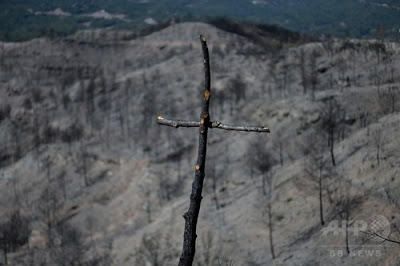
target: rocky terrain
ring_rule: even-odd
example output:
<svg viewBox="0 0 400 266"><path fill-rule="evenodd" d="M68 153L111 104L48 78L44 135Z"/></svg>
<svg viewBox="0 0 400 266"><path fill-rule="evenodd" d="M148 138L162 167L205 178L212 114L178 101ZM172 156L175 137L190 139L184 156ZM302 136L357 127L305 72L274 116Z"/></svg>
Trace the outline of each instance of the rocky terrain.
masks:
<svg viewBox="0 0 400 266"><path fill-rule="evenodd" d="M400 189L398 175L400 144L399 92L400 44L373 40L342 40L330 39L306 43L298 41L285 42L271 34L261 42L246 35L227 32L204 23L181 23L137 39L125 39L129 32L100 30L79 32L66 38L32 40L26 43L0 43L0 202L3 261L13 265L176 265L182 244L183 222L182 214L187 209L197 145L197 129L161 127L154 122L157 115L183 119L197 119L200 111L200 95L203 82L202 56L198 35L205 34L210 47L212 70L211 119L237 124L262 125L270 126L271 134L239 133L210 130L204 197L199 218L196 265L399 265ZM323 226L320 217L320 197L323 204ZM271 256L271 234L275 257Z"/></svg>

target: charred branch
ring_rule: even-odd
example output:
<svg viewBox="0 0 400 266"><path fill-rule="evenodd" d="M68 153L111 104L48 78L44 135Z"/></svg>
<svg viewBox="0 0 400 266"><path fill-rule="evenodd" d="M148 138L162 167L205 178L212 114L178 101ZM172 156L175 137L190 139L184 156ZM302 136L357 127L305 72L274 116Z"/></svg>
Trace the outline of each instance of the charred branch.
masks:
<svg viewBox="0 0 400 266"><path fill-rule="evenodd" d="M218 121L215 121L211 123L210 128L215 128L233 131L255 132L266 133L270 133L270 129L266 127L262 126L240 126L230 125L224 124Z"/></svg>
<svg viewBox="0 0 400 266"><path fill-rule="evenodd" d="M200 122L194 121L177 120L173 120L167 119L161 116L158 116L157 118L157 122L158 124L172 127L176 128L183 127L200 127Z"/></svg>
<svg viewBox="0 0 400 266"><path fill-rule="evenodd" d="M214 128L232 131L256 132L265 133L270 133L270 132L269 128L262 126L239 126L224 124L222 122L216 121L211 121L208 126L210 128ZM160 115L157 119L158 124L172 127L176 128L183 127L200 127L200 122L194 121L179 120L175 120L167 119L161 116Z"/></svg>

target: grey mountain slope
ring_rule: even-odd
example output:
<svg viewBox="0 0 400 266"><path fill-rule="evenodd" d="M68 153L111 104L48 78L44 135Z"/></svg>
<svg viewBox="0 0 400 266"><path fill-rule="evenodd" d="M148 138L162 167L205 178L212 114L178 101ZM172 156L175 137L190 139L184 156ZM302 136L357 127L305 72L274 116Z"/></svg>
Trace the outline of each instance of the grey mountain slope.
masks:
<svg viewBox="0 0 400 266"><path fill-rule="evenodd" d="M269 254L268 231L265 214L266 200L261 191L261 173L251 172L251 143L261 137L274 158L279 162L279 142L283 143L283 165L275 164L270 172L274 180L273 213L275 246L278 256L274 263L286 265L394 265L398 262L398 246L390 243L366 242L381 251L383 256L330 256L333 247L344 249L344 236L323 235L330 222L338 219L335 205L325 198L327 226L319 226L317 187L311 177L305 173L305 149L309 144L310 133L319 126L322 114L321 108L328 98L335 96L346 113L348 123L344 125L344 137L339 137L335 150L338 176L333 180L326 178L327 185L343 184L338 188L351 187L351 196L360 200L351 207L351 220L367 220L382 214L392 222L393 237L397 237L398 208L387 196L398 197L397 165L399 121L397 113L384 112L386 103L379 100L375 76L380 76L380 90L399 85L399 45L387 42L379 60L372 41L335 41L331 43L310 43L256 56L251 51L261 49L258 45L240 36L222 31L203 23L182 23L136 40L100 45L75 41L74 37L52 41L40 39L20 44L6 44L2 59L0 111L9 105L11 109L0 121L1 149L0 211L5 215L17 206L33 221L32 228L46 239L45 219L42 213L44 190L56 191L58 204L54 213L57 223L66 222L81 232L85 261L104 253L113 259L112 265L154 265L154 248L162 265L175 265L181 248L183 221L181 217L187 207L197 143L197 129L175 129L156 126L154 118L159 114L184 119L197 119L200 107L199 100L203 77L201 52L198 40L198 33L206 34L210 46L213 76L212 119L235 123L265 124L273 130L269 136L211 131L207 165L208 171L200 218L197 258L198 265L212 265L215 261L231 260L237 265L268 265L273 263ZM318 82L314 100L302 90L299 62L301 49L305 51L307 58L313 51L317 53ZM52 254L45 248L30 249L26 245L10 256L15 265L25 265L32 253L50 255L35 257L37 263L44 259L51 260ZM381 163L377 166L373 134L378 127L383 129ZM212 175L217 176L217 195L221 208L216 209L213 199ZM352 253L361 248L359 237L351 235ZM369 112L368 125L361 128L360 114ZM66 185L65 200L62 194L62 176ZM35 147L35 131L40 135L39 145ZM21 133L16 141L14 127ZM244 87L244 95L235 96ZM394 111L400 110L396 101ZM95 110L90 110L93 99Z"/></svg>

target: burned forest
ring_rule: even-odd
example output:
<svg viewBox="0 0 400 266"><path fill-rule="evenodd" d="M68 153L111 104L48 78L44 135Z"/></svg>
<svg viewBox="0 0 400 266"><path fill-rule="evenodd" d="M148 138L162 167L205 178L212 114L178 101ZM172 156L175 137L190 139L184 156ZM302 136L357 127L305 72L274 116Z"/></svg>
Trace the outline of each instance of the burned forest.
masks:
<svg viewBox="0 0 400 266"><path fill-rule="evenodd" d="M126 29L103 28L80 30L65 36L44 36L21 42L0 41L0 265L44 265L79 266L84 265L187 266L236 265L399 265L400 235L400 134L400 44L396 39L379 36L361 39L314 36L256 24L216 20L212 23L198 22L176 22L136 35Z"/></svg>

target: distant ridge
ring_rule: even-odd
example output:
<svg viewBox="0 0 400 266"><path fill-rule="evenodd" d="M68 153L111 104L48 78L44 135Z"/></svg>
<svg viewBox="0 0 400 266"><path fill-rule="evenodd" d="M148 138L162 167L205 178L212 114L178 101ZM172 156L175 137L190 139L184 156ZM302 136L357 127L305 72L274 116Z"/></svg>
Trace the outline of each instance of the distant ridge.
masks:
<svg viewBox="0 0 400 266"><path fill-rule="evenodd" d="M234 33L248 38L252 40L256 43L266 48L279 48L286 44L300 44L314 40L311 36L292 31L276 25L246 22L240 22L225 18L216 18L209 21L210 24L227 32ZM277 41L276 47L271 44L271 40Z"/></svg>
<svg viewBox="0 0 400 266"><path fill-rule="evenodd" d="M318 35L331 35L339 37L364 37L368 38L380 36L395 38L400 38L400 7L395 1L383 0L338 0L334 1L320 0L203 0L194 1L180 0L153 0L139 1L120 0L108 1L104 0L92 1L62 0L47 1L43 0L19 0L17 1L0 1L0 40L19 41L42 36L64 36L82 29L105 28L127 29L137 31L141 31L149 25L163 24L167 21L173 20L190 21L206 21L220 17L224 17L234 20L247 21L257 24L271 24L286 28L296 32Z"/></svg>

